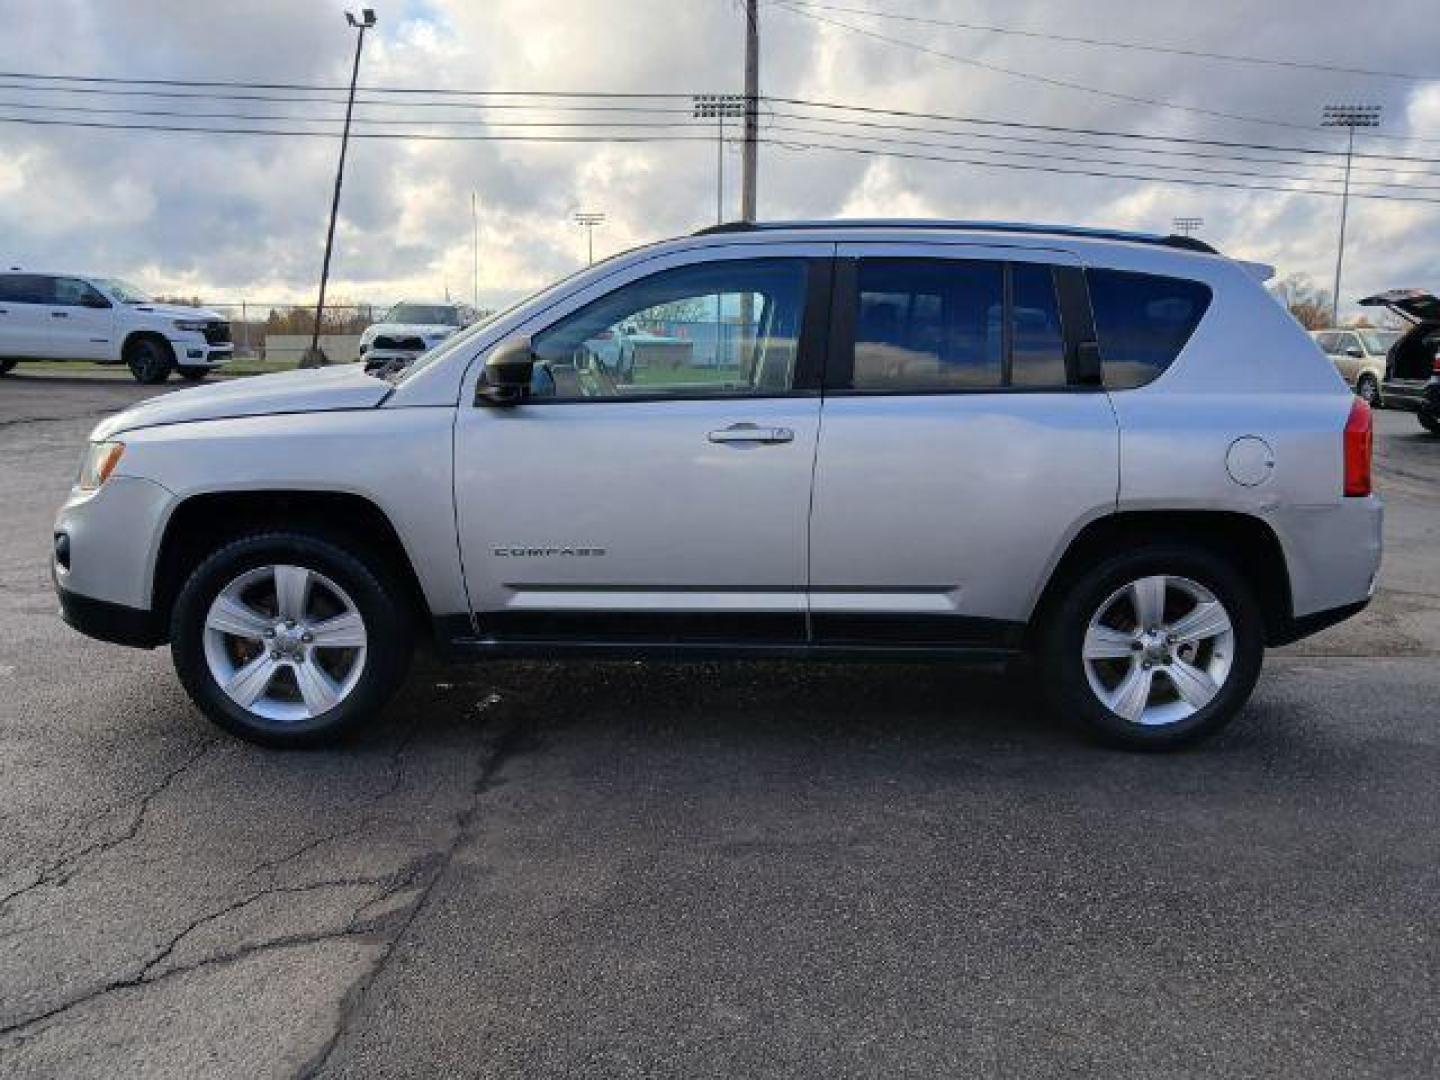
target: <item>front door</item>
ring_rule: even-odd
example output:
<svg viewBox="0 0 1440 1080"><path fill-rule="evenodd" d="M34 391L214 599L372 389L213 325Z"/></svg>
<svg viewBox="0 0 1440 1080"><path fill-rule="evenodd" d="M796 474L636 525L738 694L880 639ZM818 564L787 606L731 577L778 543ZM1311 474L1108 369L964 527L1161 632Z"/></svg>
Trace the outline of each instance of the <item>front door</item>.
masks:
<svg viewBox="0 0 1440 1080"><path fill-rule="evenodd" d="M104 360L117 352L113 345L114 311L111 303L86 281L77 278L57 277L54 281L53 305L50 310L51 328L50 355L66 359Z"/></svg>
<svg viewBox="0 0 1440 1080"><path fill-rule="evenodd" d="M837 249L833 365L827 374L823 429L816 468L811 548L811 608L814 640L823 645L879 644L949 648L1013 648L1049 568L1078 523L1114 509L1118 479L1118 428L1105 392L1077 384L1074 359L1079 344L1093 336L1080 268L1073 257L1061 251L946 245L846 244Z"/></svg>
<svg viewBox="0 0 1440 1080"><path fill-rule="evenodd" d="M712 251L662 269L631 268L610 291L590 290L526 326L538 359L530 400L509 409L472 404L474 372L458 415L454 456L458 527L476 634L484 641L585 644L670 643L677 647L797 644L804 641L809 501L818 425L832 245L804 244L756 257L716 259ZM615 362L614 342L625 339L624 363Z"/></svg>

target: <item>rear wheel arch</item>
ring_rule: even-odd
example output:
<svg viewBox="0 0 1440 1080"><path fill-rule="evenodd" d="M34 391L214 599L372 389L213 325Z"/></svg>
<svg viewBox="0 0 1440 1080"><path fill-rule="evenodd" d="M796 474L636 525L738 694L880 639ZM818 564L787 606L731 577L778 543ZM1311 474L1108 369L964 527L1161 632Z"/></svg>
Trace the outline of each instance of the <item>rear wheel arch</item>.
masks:
<svg viewBox="0 0 1440 1080"><path fill-rule="evenodd" d="M392 577L404 593L417 630L423 633L430 624L430 611L408 550L387 514L370 499L354 493L280 489L202 493L187 497L173 509L167 521L156 556L150 608L166 621L187 578L210 554L238 538L267 531L307 532L341 543L377 571Z"/></svg>
<svg viewBox="0 0 1440 1080"><path fill-rule="evenodd" d="M1268 523L1253 515L1229 511L1127 511L1101 517L1086 524L1073 538L1054 567L1032 611L1026 634L1026 646L1038 645L1040 632L1068 590L1084 571L1110 555L1128 548L1161 544L1176 544L1203 550L1232 564L1244 578L1263 614L1267 644L1283 643L1293 621L1289 571L1280 539Z"/></svg>

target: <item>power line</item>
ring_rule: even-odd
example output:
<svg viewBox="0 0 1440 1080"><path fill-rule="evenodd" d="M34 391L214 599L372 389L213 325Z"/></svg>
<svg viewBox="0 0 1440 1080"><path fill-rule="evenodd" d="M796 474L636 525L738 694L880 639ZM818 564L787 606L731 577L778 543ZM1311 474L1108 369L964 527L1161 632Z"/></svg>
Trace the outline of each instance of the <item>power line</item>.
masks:
<svg viewBox="0 0 1440 1080"><path fill-rule="evenodd" d="M1135 50L1200 59L1409 81L1428 81L1440 79L1440 73L1431 75L1248 55L1205 51L1143 42L1094 38L903 14L861 7L853 7L803 0L793 3L774 0L782 6L801 7L924 25L1122 50Z"/></svg>

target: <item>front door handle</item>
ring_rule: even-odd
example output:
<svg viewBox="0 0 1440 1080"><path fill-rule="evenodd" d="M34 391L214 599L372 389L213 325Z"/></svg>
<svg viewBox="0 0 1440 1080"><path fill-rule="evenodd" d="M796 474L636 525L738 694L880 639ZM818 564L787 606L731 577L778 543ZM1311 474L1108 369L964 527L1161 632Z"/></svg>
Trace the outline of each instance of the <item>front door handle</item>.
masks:
<svg viewBox="0 0 1440 1080"><path fill-rule="evenodd" d="M783 427L761 427L751 423L738 423L726 428L709 432L707 437L711 443L756 443L771 444L792 442L794 438L794 430Z"/></svg>
<svg viewBox="0 0 1440 1080"><path fill-rule="evenodd" d="M68 318L69 316L68 312L58 311L51 311L51 318Z"/></svg>

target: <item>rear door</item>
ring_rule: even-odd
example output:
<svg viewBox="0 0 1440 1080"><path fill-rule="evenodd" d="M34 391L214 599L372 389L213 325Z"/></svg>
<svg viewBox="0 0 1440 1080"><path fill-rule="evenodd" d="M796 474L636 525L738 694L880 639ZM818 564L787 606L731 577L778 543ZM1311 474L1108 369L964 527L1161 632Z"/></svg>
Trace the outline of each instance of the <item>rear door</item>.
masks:
<svg viewBox="0 0 1440 1080"><path fill-rule="evenodd" d="M53 289L52 279L46 275L28 274L0 274L0 356L30 358L51 357L51 323L50 314Z"/></svg>
<svg viewBox="0 0 1440 1080"><path fill-rule="evenodd" d="M1077 346L1094 337L1080 265L1063 251L956 245L846 244L838 249L831 353L813 499L810 589L812 637L820 645L877 644L977 648L1014 646L1052 564L1079 526L1114 508L1118 482L1118 439L1115 419L1104 391L1079 385L1073 374Z"/></svg>

